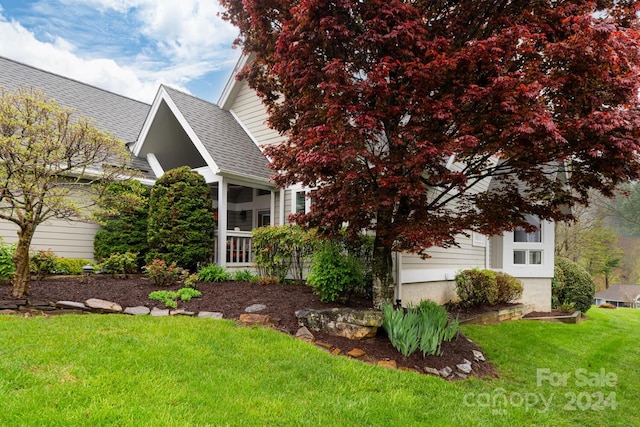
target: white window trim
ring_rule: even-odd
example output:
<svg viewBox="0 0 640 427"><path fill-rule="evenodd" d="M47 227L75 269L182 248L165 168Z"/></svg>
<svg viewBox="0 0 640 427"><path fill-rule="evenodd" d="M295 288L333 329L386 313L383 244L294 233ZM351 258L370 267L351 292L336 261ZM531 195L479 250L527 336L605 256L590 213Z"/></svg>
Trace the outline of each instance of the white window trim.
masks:
<svg viewBox="0 0 640 427"><path fill-rule="evenodd" d="M533 278L540 277L553 277L554 273L554 249L555 239L553 222L546 221L542 221L541 226L541 242L514 242L514 232L505 232L503 236L503 271L517 277L529 277ZM514 250L527 250L526 258L527 264L514 264ZM534 251L536 250L542 251L542 264L529 264L529 251Z"/></svg>
<svg viewBox="0 0 640 427"><path fill-rule="evenodd" d="M299 188L291 188L291 205L290 210L291 214L297 214L296 206L297 208L297 195L300 193L304 193L305 197L305 214L310 212L311 200L308 195L311 190L308 188L297 187Z"/></svg>

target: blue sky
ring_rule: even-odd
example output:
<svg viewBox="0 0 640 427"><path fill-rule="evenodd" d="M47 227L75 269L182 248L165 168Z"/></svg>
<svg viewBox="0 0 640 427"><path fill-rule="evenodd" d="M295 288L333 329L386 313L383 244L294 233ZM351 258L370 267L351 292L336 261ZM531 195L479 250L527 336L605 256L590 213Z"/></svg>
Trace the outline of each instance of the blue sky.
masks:
<svg viewBox="0 0 640 427"><path fill-rule="evenodd" d="M230 48L239 31L216 16L221 8L215 0L0 0L0 55L21 62L127 96L151 103L160 83L166 84L212 102L216 102L240 54L239 50Z"/></svg>

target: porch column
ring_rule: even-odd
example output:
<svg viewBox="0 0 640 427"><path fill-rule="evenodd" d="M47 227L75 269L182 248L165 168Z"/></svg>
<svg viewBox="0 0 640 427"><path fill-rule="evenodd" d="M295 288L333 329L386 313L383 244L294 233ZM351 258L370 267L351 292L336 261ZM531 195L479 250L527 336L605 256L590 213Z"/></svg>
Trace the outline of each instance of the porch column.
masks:
<svg viewBox="0 0 640 427"><path fill-rule="evenodd" d="M227 182L224 177L221 176L218 187L218 265L222 266L226 266L227 242Z"/></svg>

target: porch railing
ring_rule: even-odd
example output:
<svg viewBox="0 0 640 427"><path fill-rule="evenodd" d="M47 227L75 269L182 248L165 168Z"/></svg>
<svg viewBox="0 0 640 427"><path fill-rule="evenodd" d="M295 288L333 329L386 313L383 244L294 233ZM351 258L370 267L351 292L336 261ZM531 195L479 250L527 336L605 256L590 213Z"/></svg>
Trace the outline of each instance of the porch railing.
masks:
<svg viewBox="0 0 640 427"><path fill-rule="evenodd" d="M253 263L254 259L252 247L251 231L241 231L227 230L226 243L226 247L225 262L228 267L248 266ZM219 257L217 240L216 238L214 259L219 265Z"/></svg>

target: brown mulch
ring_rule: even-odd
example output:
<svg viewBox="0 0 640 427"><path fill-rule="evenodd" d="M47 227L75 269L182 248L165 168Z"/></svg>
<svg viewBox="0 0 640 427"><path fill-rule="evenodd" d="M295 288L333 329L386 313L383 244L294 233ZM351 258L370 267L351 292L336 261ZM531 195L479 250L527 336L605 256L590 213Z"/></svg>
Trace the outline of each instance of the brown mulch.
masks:
<svg viewBox="0 0 640 427"><path fill-rule="evenodd" d="M251 304L263 304L268 307L259 313L268 315L276 321L275 329L294 335L299 328L295 312L302 309L319 309L335 307L349 307L359 309L371 308L371 301L359 299L349 301L346 305L335 303L322 303L307 285L263 285L245 282L225 282L220 283L198 283L198 288L202 293L202 297L178 303L178 308L195 312L203 311L220 312L228 319L237 319ZM123 307L142 306L164 308L163 304L148 298L149 293L156 290L178 290L179 285L164 287L152 284L147 277L137 276L123 280L99 275L92 277L86 284L79 277L51 277L44 280L32 280L28 299L53 302L69 301L83 302L91 298L99 298L117 303ZM381 329L376 337L357 341L313 331L316 340L341 350L344 354L356 347L367 352L366 360L395 360L398 366L424 373L424 366L439 369L449 366L454 370L465 359L473 362L473 375L480 377L496 377L496 370L490 362L475 363L472 350L482 350L461 334L457 339L442 344L442 356L422 356L418 351L409 357L403 356L393 348ZM0 288L0 300L11 300L11 287L3 284Z"/></svg>

